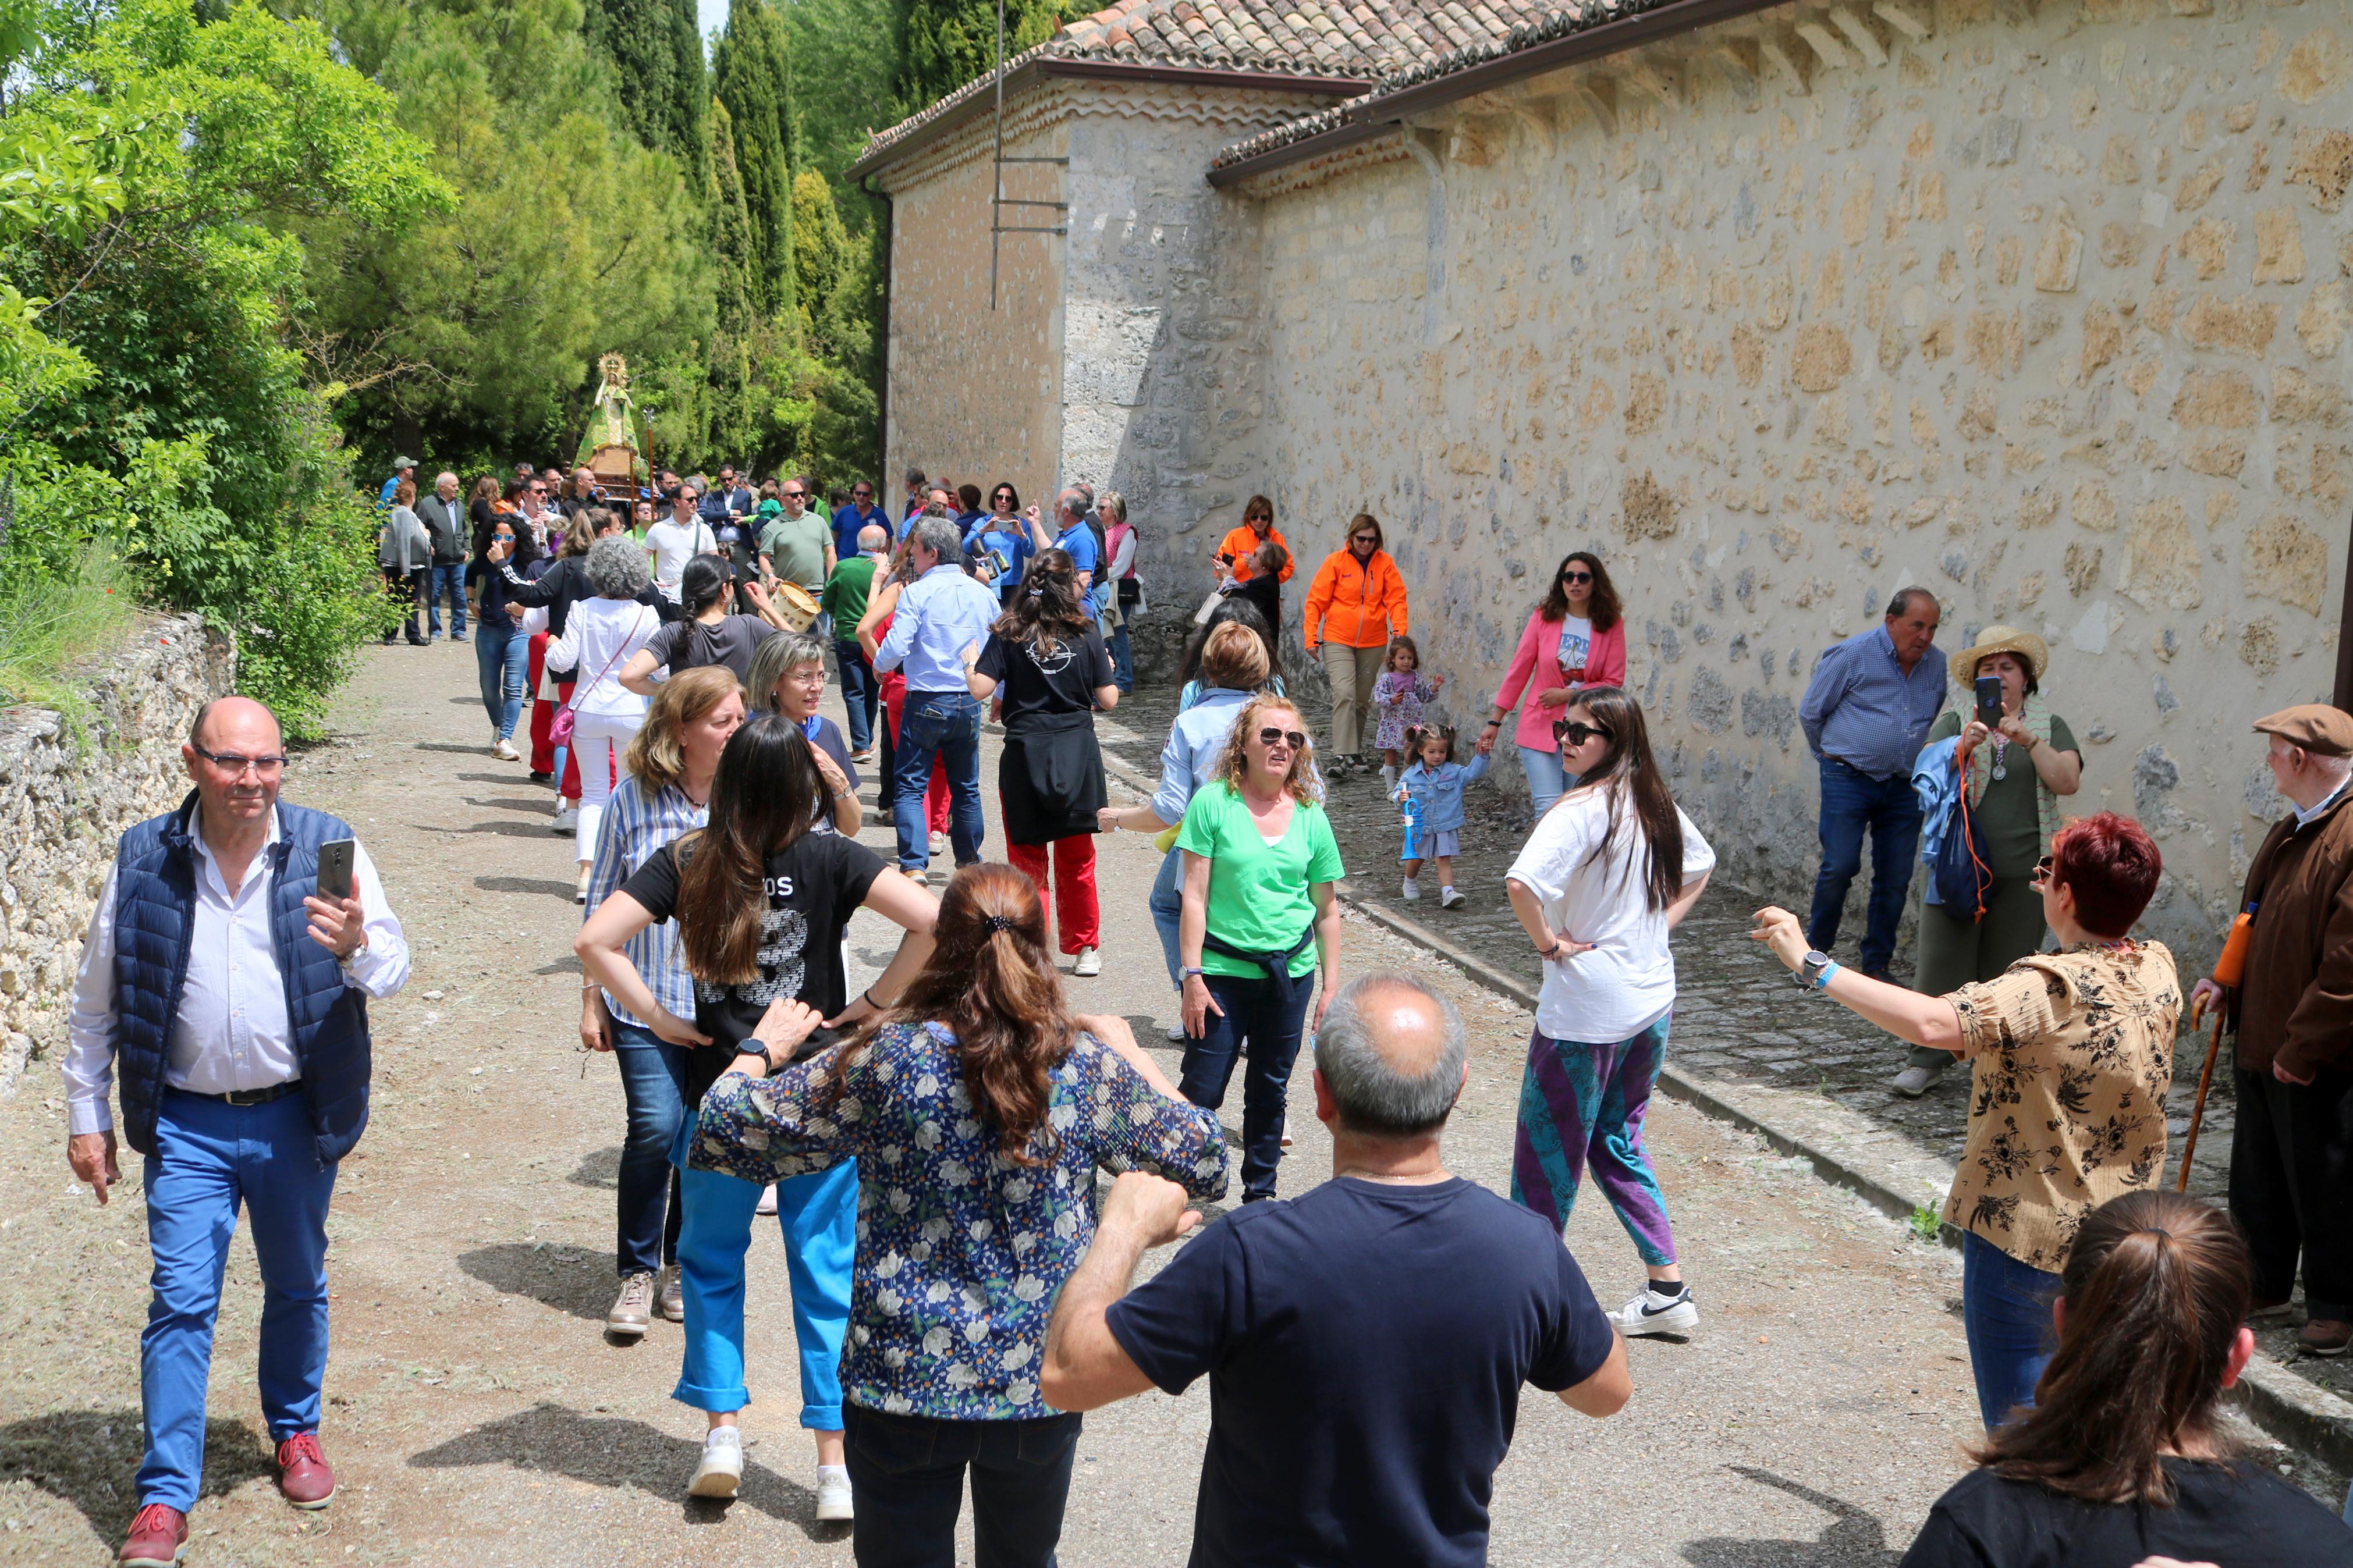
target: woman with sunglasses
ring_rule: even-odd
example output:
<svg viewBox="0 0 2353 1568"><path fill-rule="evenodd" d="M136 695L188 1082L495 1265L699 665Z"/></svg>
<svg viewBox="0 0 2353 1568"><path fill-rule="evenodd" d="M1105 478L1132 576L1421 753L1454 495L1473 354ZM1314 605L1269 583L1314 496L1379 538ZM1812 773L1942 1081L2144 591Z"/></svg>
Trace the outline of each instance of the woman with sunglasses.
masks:
<svg viewBox="0 0 2353 1568"><path fill-rule="evenodd" d="M1663 1058L1677 986L1669 934L1696 903L1715 861L1711 847L1673 801L1652 753L1641 709L1614 686L1579 690L1554 726L1559 758L1577 780L1541 817L1506 877L1510 903L1543 963L1543 977L1519 1106L1512 1182L1512 1198L1565 1228L1588 1169L1635 1244L1649 1280L1612 1318L1629 1336L1688 1333L1699 1317L1681 1271L1662 1191L1643 1147L1642 1122Z"/></svg>
<svg viewBox="0 0 2353 1568"><path fill-rule="evenodd" d="M1274 1197L1290 1077L1319 973L1323 985L1314 1021L1320 1026L1335 984L1343 921L1334 886L1345 873L1311 763L1304 721L1288 700L1263 693L1242 706L1216 773L1190 797L1175 843L1185 858L1179 932L1183 1024L1188 1038L1179 1088L1194 1104L1219 1109L1238 1060L1245 1058L1242 1178L1245 1203Z"/></svg>
<svg viewBox="0 0 2353 1568"><path fill-rule="evenodd" d="M491 754L505 762L522 760L512 742L521 715L532 646L516 616L510 615L506 580L489 554L493 544L501 547L501 558L526 574L542 552L533 534L519 515L495 514L474 530L471 556L463 574L464 591L472 606L480 697L494 733Z"/></svg>
<svg viewBox="0 0 2353 1568"><path fill-rule="evenodd" d="M1799 917L1774 906L1757 911L1751 938L1765 942L1798 981L1915 1046L1938 1048L1972 1063L1973 1088L1964 1150L1941 1217L1964 1232L1962 1314L1983 1422L1990 1433L2032 1400L2049 1353L2050 1309L2080 1226L2095 1205L2159 1182L2166 1158L2166 1108L2181 996L2170 952L2127 935L2156 889L2162 869L2158 848L2137 822L2105 811L2063 826L2031 877L2058 950L2022 956L1998 977L1933 995L1868 977L1810 950Z"/></svg>
<svg viewBox="0 0 2353 1568"><path fill-rule="evenodd" d="M1036 544L1022 513L1018 490L1008 482L998 482L990 494L991 511L967 531L963 544L967 554L985 552L994 556L996 575L992 584L1005 605L1012 606L1025 574L1025 563L1036 553Z"/></svg>
<svg viewBox="0 0 2353 1568"><path fill-rule="evenodd" d="M1332 552L1317 568L1306 597L1303 644L1307 657L1324 660L1333 693L1333 746L1339 759L1352 767L1368 766L1363 752L1364 731L1392 637L1404 637L1410 631L1407 590L1397 564L1386 550L1382 527L1373 514L1360 511L1350 521L1345 548Z"/></svg>
<svg viewBox="0 0 2353 1568"><path fill-rule="evenodd" d="M1534 697L1517 722L1515 740L1535 813L1540 819L1576 780L1553 737L1555 725L1581 689L1621 686L1626 673L1625 633L1618 597L1597 555L1577 550L1563 559L1546 595L1527 620L1475 749L1483 755L1492 753L1504 721L1528 690Z"/></svg>

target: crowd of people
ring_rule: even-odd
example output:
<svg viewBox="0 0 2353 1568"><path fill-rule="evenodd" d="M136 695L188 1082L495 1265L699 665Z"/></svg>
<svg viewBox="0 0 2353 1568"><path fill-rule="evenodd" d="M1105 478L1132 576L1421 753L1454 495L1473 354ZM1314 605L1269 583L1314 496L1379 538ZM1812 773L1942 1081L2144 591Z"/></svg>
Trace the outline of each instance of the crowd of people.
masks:
<svg viewBox="0 0 2353 1568"><path fill-rule="evenodd" d="M1312 574L1298 627L1333 696L1326 742L1282 675L1283 587L1298 563L1261 495L1203 563L1157 784L1143 804L1111 805L1095 721L1133 689L1139 544L1122 497L1071 484L1044 505L910 470L895 519L860 479L826 514L812 479L680 476L613 496L586 469L417 484L406 459L385 487L382 564L412 641L474 638L491 752L552 786L578 864L581 1046L616 1057L626 1100L609 1336L683 1325L677 1398L706 1423L687 1495L733 1498L744 1474L746 1256L763 1215L782 1232L819 1521L852 1524L860 1564L950 1564L967 1483L984 1568L1054 1562L1084 1413L1154 1389L1212 1388L1191 1559L1198 1563L1477 1563L1524 1384L1600 1419L1630 1400L1629 1337L1692 1335L1703 1321L1643 1132L1677 1002L1672 934L1708 888L1716 851L1675 800L1627 677L1624 608L1599 554L1569 552L1532 609L1467 755L1410 630L1409 584L1367 513ZM2032 633L1994 626L1947 660L1933 594L1907 587L1877 626L1821 656L1800 713L1821 771L1821 869L1809 917L1762 908L1751 934L1804 985L1909 1047L1894 1091L1925 1094L1957 1058L1973 1073L1966 1148L1942 1217L1962 1234L1962 1319L1985 1439L1905 1559L1916 1564L2353 1563L2353 1529L2226 1445L2216 1413L2253 1351L2247 1321L2286 1310L2301 1279L2310 1352L2353 1345L2353 1269L2333 1202L2348 1155L2345 964L2353 962L2353 716L2305 705L2258 721L2287 815L2254 858L2231 964L2187 999L2168 949L2132 934L2164 869L2148 833L2114 812L2064 819L2083 756L2042 691L2050 653ZM70 1015L69 1163L102 1203L119 1174L110 1089L146 1171L155 1302L142 1349L148 1444L124 1564L177 1563L200 1480L205 1382L230 1218L248 1208L263 1266L261 1394L287 1500L324 1508L337 1484L320 1441L328 1196L368 1113L367 1002L400 990L408 952L378 874L347 824L278 798L287 756L268 710L237 698L206 706L184 747L189 797L128 835L90 926ZM1507 721L1535 816L1501 888L1541 969L1504 1197L1448 1171L1440 1140L1471 1071L1463 1020L1439 990L1404 974L1349 972L1331 788L1375 773L1396 810L1405 899L1432 868L1441 911L1462 906L1453 861ZM2174 1038L2184 1005L2237 1024L2239 1109L2227 1214L2163 1190ZM1148 833L1161 857L1142 899L1164 949L1174 1077L1080 983L1103 973L1099 836ZM1643 1281L1607 1310L1563 1237L1588 1171L1631 1240ZM1306 1050L1332 1179L1280 1199L1292 1079ZM845 939L861 909L898 931L889 963L853 995ZM1915 860L1929 879L1911 986L1896 982L1897 927ZM1873 872L1856 962L1831 957L1866 837ZM995 721L1004 856L985 859L981 734ZM860 842L870 766L892 852ZM1242 1073L1238 1179L1219 1110ZM1140 1286L1145 1253L1190 1240ZM838 681L848 728L818 710Z"/></svg>

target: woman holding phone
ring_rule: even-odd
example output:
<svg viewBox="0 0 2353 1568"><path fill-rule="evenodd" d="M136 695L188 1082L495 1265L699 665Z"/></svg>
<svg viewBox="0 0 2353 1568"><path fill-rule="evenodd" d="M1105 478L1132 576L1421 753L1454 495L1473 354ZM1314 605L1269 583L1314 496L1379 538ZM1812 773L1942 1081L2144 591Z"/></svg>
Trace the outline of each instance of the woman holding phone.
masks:
<svg viewBox="0 0 2353 1568"><path fill-rule="evenodd" d="M1933 726L1914 773L1915 784L1949 803L1967 763L1968 800L1992 879L1982 920L1936 902L1933 877L1922 906L1915 990L1936 996L1995 978L2043 944L2046 932L2042 897L2031 879L2060 825L2058 801L2080 788L2083 757L2066 722L2052 712L2040 687L2049 657L2042 637L1998 624L1985 628L1975 646L1953 655L1949 666L1957 689L1957 701ZM1948 1051L1915 1047L1892 1086L1899 1094L1916 1099L1937 1082L1954 1058Z"/></svg>
<svg viewBox="0 0 2353 1568"><path fill-rule="evenodd" d="M470 559L463 576L476 623L475 639L480 693L493 732L492 753L504 762L522 760L512 741L520 718L531 651L530 640L517 616L510 614L506 581L489 553L494 544L502 550L500 558L525 574L542 554L535 536L521 518L498 512L475 527Z"/></svg>

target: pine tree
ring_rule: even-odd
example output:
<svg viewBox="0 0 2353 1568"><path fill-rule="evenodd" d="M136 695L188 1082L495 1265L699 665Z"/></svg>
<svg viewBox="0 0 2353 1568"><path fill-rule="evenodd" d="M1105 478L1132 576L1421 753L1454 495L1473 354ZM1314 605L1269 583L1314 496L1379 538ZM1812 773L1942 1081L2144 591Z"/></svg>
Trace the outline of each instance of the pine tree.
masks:
<svg viewBox="0 0 2353 1568"><path fill-rule="evenodd" d="M627 125L644 147L670 153L686 171L691 190L702 190L709 176L708 112L710 94L695 19L694 0L588 0L585 24L590 45L610 60L620 81L614 99Z"/></svg>
<svg viewBox="0 0 2353 1568"><path fill-rule="evenodd" d="M727 26L713 55L713 97L732 120L733 145L751 229L754 298L762 310L781 311L793 309L792 172L797 161L791 132L792 87L789 45L783 21L767 0L732 0Z"/></svg>
<svg viewBox="0 0 2353 1568"><path fill-rule="evenodd" d="M903 48L896 85L901 114L914 113L945 94L994 69L997 46L997 0L909 0L905 16ZM1049 38L1068 16L1081 13L1065 0L1004 0L1006 58Z"/></svg>
<svg viewBox="0 0 2353 1568"><path fill-rule="evenodd" d="M754 284L756 245L733 134L732 117L723 102L713 102L710 119L710 174L704 190L709 212L709 244L716 272L715 324L718 339L742 338L761 313Z"/></svg>

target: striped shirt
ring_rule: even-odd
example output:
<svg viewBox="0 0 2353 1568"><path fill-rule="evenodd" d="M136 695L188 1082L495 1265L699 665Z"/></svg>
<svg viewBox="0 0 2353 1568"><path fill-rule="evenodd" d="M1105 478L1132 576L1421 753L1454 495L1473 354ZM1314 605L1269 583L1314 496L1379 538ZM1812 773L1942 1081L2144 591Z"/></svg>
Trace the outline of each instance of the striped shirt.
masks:
<svg viewBox="0 0 2353 1568"><path fill-rule="evenodd" d="M693 805L675 784L649 797L640 779L625 774L614 788L600 829L596 853L592 867L586 910L593 911L659 849L687 833L708 825L708 808ZM675 921L666 921L649 926L625 944L625 952L656 999L674 1016L691 1022L695 1016L694 985L685 968ZM651 1025L632 1016L607 991L606 1005L617 1022L644 1029Z"/></svg>

